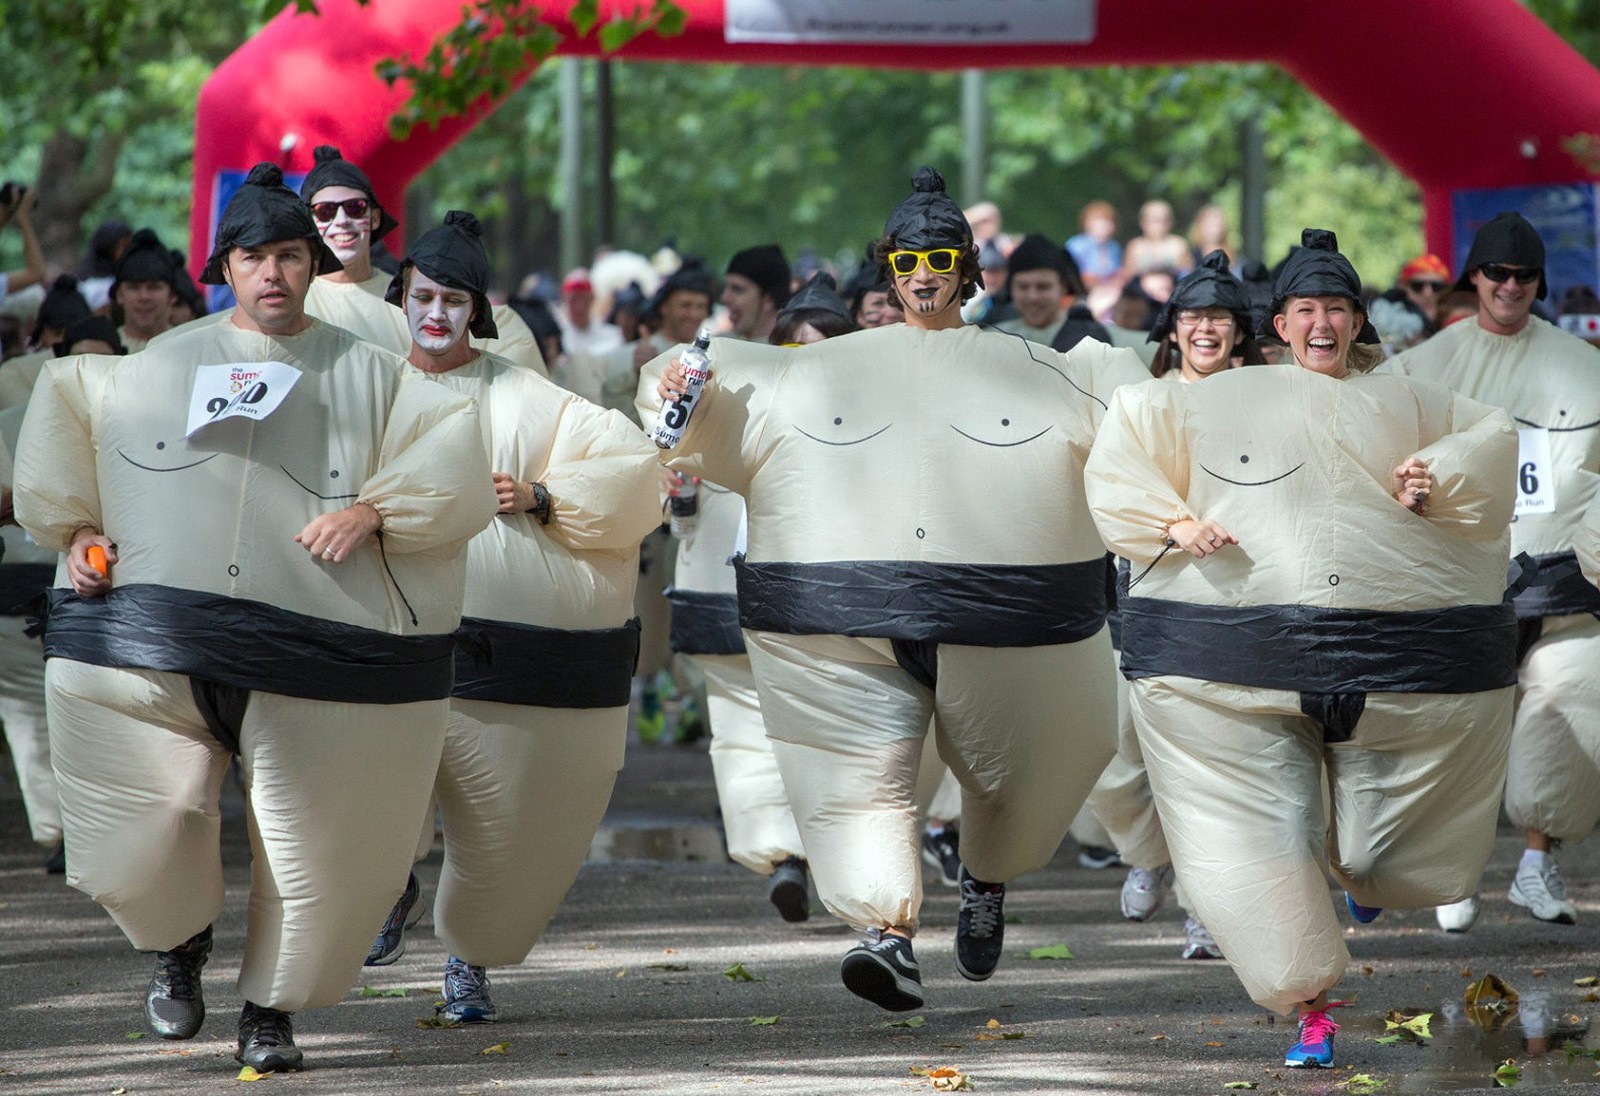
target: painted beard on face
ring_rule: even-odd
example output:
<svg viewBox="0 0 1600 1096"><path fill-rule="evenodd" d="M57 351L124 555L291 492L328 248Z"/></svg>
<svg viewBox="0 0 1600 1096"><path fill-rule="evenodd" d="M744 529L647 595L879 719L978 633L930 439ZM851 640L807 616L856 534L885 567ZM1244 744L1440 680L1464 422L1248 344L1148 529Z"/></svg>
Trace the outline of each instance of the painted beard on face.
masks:
<svg viewBox="0 0 1600 1096"><path fill-rule="evenodd" d="M959 278L954 272L943 274L931 274L922 267L912 276L896 276L897 289L905 311L929 319L939 316L951 308L959 306Z"/></svg>

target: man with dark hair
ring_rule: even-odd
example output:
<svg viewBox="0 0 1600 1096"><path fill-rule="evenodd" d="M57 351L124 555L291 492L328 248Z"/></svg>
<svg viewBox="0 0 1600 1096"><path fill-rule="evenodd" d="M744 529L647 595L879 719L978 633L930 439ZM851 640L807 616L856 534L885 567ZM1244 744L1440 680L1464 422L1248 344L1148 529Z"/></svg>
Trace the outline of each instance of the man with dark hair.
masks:
<svg viewBox="0 0 1600 1096"><path fill-rule="evenodd" d="M146 228L137 231L116 265L115 279L111 288L114 318L118 321L121 340L131 353L144 349L148 342L171 328L171 309L178 299L173 284L174 265L172 255L152 230Z"/></svg>
<svg viewBox="0 0 1600 1096"><path fill-rule="evenodd" d="M201 977L224 898L217 796L234 754L242 766L252 850L252 882L239 983L244 999L236 1058L259 1071L299 1069L290 1014L340 1000L359 971L373 932L400 893L442 750L461 607L464 544L490 521L496 506L475 407L428 382L397 357L304 314L310 279L338 264L276 166L260 163L225 208L202 282L231 286L239 305L219 322L191 326L128 358L65 356L42 373L19 436L15 486L17 519L40 546L65 553L65 585L50 591L44 654L52 760L60 782L69 882L104 905L135 947L157 956L144 1004L148 1026L163 1038L192 1039L205 1021Z"/></svg>
<svg viewBox="0 0 1600 1096"><path fill-rule="evenodd" d="M767 342L779 311L786 304L791 292L791 274L789 265L780 247L774 243L745 249L732 256L725 272L721 302L728 312L732 336L750 341Z"/></svg>
<svg viewBox="0 0 1600 1096"><path fill-rule="evenodd" d="M866 936L843 959L840 978L851 992L889 1010L920 1008L925 1000L911 944L920 908L920 832L914 789L929 730L962 789L961 901L955 963L966 979L987 980L1002 957L1005 882L1048 863L1115 746L1115 689L1105 621L1105 552L1080 495L1082 465L1113 388L1149 379L1132 354L1085 341L1068 355L963 323L960 306L979 288L978 254L969 225L934 169L925 167L889 218L874 251L906 312L905 324L852 333L793 350L713 339L711 376L669 465L740 492L749 504L748 549L738 575L740 618L773 748L823 904ZM684 391L681 367L658 357L640 384L640 413L654 416L662 398Z"/></svg>
<svg viewBox="0 0 1600 1096"><path fill-rule="evenodd" d="M1600 820L1600 593L1578 573L1573 549L1583 513L1600 488L1600 351L1532 314L1535 300L1546 297L1545 246L1533 226L1517 212L1502 212L1478 230L1455 288L1477 293L1478 317L1453 324L1388 363L1396 371L1445 383L1462 394L1505 409L1520 428L1517 511L1511 527L1511 552L1533 556L1538 574L1514 601L1522 633L1516 709L1505 789L1506 814L1525 831L1526 847L1507 898L1543 922L1573 925L1577 915L1552 851L1558 842L1576 842L1590 835ZM1478 898L1473 896L1437 910L1439 924L1449 932L1466 932L1478 915Z"/></svg>

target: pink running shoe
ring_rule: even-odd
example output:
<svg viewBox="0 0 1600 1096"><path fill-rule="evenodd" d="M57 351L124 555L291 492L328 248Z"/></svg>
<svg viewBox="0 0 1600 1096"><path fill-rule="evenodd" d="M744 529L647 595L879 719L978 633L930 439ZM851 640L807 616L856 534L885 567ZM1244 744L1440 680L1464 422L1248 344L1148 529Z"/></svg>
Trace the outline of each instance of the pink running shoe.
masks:
<svg viewBox="0 0 1600 1096"><path fill-rule="evenodd" d="M1286 1053L1284 1065L1295 1068L1331 1068L1333 1064L1333 1040L1340 1027L1328 1015L1327 1011L1308 1011L1301 1014L1299 1022L1299 1039Z"/></svg>

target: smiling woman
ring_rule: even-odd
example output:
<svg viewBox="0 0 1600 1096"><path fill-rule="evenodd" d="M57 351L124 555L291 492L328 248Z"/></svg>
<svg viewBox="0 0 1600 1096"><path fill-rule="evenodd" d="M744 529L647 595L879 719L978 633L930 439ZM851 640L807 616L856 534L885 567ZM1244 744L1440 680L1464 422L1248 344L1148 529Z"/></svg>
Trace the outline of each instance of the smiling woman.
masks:
<svg viewBox="0 0 1600 1096"><path fill-rule="evenodd" d="M1135 728L1174 865L1196 910L1255 1001L1280 1013L1300 1013L1300 1038L1284 1057L1288 1066L1331 1066L1334 1032L1327 998L1349 958L1323 877L1323 853L1357 920L1370 922L1383 908L1453 901L1475 886L1493 838L1515 682L1515 620L1503 599L1515 438L1508 416L1435 385L1352 370L1352 349L1364 326L1357 300L1359 282L1329 233L1310 233L1274 286L1276 321L1296 353L1296 364L1227 371L1200 384L1150 384L1117 392L1084 474L1089 503L1105 542L1141 575L1121 589L1122 656ZM1331 787L1331 819L1322 818L1323 781Z"/></svg>

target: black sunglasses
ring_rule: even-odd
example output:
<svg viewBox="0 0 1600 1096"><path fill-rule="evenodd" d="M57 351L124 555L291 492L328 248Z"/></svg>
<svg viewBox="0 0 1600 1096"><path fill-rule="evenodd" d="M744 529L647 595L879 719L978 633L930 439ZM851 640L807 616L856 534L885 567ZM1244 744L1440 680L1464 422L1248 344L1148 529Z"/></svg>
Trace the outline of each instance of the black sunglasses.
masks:
<svg viewBox="0 0 1600 1096"><path fill-rule="evenodd" d="M1438 281L1426 280L1412 280L1407 283L1408 288L1413 292L1421 293L1426 291L1441 292L1446 288L1446 283Z"/></svg>
<svg viewBox="0 0 1600 1096"><path fill-rule="evenodd" d="M341 207L349 218L358 219L366 215L370 204L368 199L357 197L338 202L330 201L318 202L310 206L314 219L323 223L331 222L336 216Z"/></svg>
<svg viewBox="0 0 1600 1096"><path fill-rule="evenodd" d="M1531 285L1542 277L1542 268L1515 268L1500 264L1486 264L1479 268L1482 274L1494 283L1502 283L1512 278L1520 285Z"/></svg>

